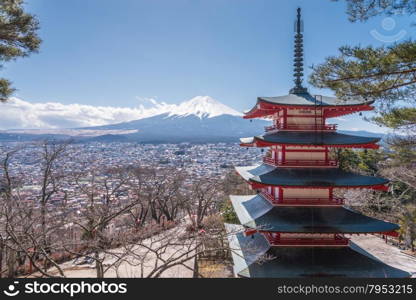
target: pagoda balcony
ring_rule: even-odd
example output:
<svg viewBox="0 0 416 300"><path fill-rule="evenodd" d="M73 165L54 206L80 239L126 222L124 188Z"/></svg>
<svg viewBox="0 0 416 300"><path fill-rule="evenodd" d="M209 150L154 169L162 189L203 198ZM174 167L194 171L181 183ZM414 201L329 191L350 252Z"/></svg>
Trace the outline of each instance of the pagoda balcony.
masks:
<svg viewBox="0 0 416 300"><path fill-rule="evenodd" d="M338 234L334 234L333 237L325 237L319 238L321 237L305 238L292 238L280 237L279 233L262 232L268 241L271 246L330 246L339 246L344 247L349 245L349 239L343 236Z"/></svg>
<svg viewBox="0 0 416 300"><path fill-rule="evenodd" d="M326 160L286 160L284 161L275 159L267 156L263 158L263 162L270 165L278 167L338 167L339 163L338 160L330 160L332 159Z"/></svg>
<svg viewBox="0 0 416 300"><path fill-rule="evenodd" d="M345 201L343 198L336 197L332 197L332 199L328 198L300 198L286 197L279 199L270 194L266 192L261 192L261 195L271 203L277 206L339 206L344 205Z"/></svg>
<svg viewBox="0 0 416 300"><path fill-rule="evenodd" d="M265 129L267 132L277 130L298 131L335 131L337 128L337 124L308 124L296 125L274 124L276 125L266 126Z"/></svg>

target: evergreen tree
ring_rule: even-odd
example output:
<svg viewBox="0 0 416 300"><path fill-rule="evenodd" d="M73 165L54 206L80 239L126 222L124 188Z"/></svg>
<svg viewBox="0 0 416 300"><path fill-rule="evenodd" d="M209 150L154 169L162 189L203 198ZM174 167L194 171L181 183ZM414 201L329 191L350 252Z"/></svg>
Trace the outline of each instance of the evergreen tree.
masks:
<svg viewBox="0 0 416 300"><path fill-rule="evenodd" d="M3 67L2 62L10 61L20 57L28 56L31 52L36 52L39 48L41 41L37 34L39 26L38 20L32 15L25 12L23 8L24 4L22 0L0 0L0 68ZM2 102L7 101L7 99L15 90L8 79L0 78L0 101Z"/></svg>
<svg viewBox="0 0 416 300"><path fill-rule="evenodd" d="M380 100L376 102L379 108L388 110L394 108L399 100L410 101L413 105L416 101L416 44L412 39L388 46L376 47L347 46L341 47L339 55L326 58L324 62L313 68L313 73L310 78L310 83L317 87L332 89L341 99L353 96L358 96L369 99ZM365 21L372 16L381 15L392 15L398 12L412 15L416 13L416 1L404 0L393 1L389 0L345 0L347 4L347 11L351 21Z"/></svg>
<svg viewBox="0 0 416 300"><path fill-rule="evenodd" d="M384 15L407 14L411 14L416 13L416 2L413 0L345 0L347 4L347 13L349 16L350 21L354 22L359 21L365 21L372 17L380 15ZM338 0L332 0L335 1L340 1Z"/></svg>
<svg viewBox="0 0 416 300"><path fill-rule="evenodd" d="M393 45L388 47L358 47L345 46L340 49L340 56L328 57L325 62L313 68L313 73L310 78L310 82L315 86L321 88L329 88L335 92L337 96L341 98L356 97L362 97L368 99L377 100L378 107L384 110L394 108L394 105L400 100L412 103L416 103L416 43L411 41L407 41L402 43Z"/></svg>
<svg viewBox="0 0 416 300"><path fill-rule="evenodd" d="M399 210L399 220L402 227L401 233L406 245L414 251L414 242L416 239L416 108L397 108L387 112L383 113L379 116L374 118L373 121L383 126L396 130L405 131L403 135L396 135L387 140L390 146L389 159L383 161L380 172L391 180L391 196L397 200L399 205L395 208Z"/></svg>

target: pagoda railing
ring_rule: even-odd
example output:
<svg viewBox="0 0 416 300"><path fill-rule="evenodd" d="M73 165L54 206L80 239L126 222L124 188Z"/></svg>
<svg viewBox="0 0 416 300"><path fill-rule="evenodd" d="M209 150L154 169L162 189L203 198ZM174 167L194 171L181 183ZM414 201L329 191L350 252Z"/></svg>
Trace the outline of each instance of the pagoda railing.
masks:
<svg viewBox="0 0 416 300"><path fill-rule="evenodd" d="M329 131L335 131L337 127L337 124L305 124L293 125L275 124L270 126L266 126L265 129L266 131L281 130L298 130L303 131L301 130L310 131L320 130Z"/></svg>
<svg viewBox="0 0 416 300"><path fill-rule="evenodd" d="M265 198L271 203L274 204L278 204L278 199L277 199L272 195L266 192L262 192L261 195Z"/></svg>
<svg viewBox="0 0 416 300"><path fill-rule="evenodd" d="M348 246L349 242L349 239L337 234L336 234L331 238L327 237L321 238L317 237L311 238L285 238L275 237L270 233L264 233L264 235L272 246L330 246Z"/></svg>
<svg viewBox="0 0 416 300"><path fill-rule="evenodd" d="M301 198L289 197L285 197L281 199L276 198L272 195L266 192L262 192L261 195L265 198L271 203L275 205L329 205L327 206L334 205L342 205L346 202L343 198L335 197L331 198L333 199L327 198Z"/></svg>
<svg viewBox="0 0 416 300"><path fill-rule="evenodd" d="M319 167L323 166L334 167L338 167L339 162L337 161L339 160L287 160L283 161L267 156L263 158L263 162L274 166L296 167L302 167L319 166Z"/></svg>

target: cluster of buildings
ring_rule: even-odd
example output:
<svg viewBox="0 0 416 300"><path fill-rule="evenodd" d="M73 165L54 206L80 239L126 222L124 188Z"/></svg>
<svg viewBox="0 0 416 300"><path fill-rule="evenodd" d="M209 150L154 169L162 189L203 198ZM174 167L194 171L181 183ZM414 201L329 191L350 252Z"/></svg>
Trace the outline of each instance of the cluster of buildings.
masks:
<svg viewBox="0 0 416 300"><path fill-rule="evenodd" d="M201 144L184 143L180 144L149 144L127 143L106 143L93 142L82 144L69 144L66 150L57 161L57 170L65 174L80 173L88 174L92 171L96 172L118 167L167 168L173 168L187 172L189 181L196 180L202 177L222 177L234 167L254 163L261 159L261 150L250 148L243 148L236 144L219 143ZM2 143L1 148L3 153L15 149L19 149L13 155L10 165L10 173L23 180L20 190L26 200L34 200L40 192L42 181L42 147L38 144ZM74 194L76 188L72 180L62 180L61 191L54 195L50 202L58 204L69 194ZM83 199L79 198L69 200L77 202L81 207ZM106 174L95 174L98 176Z"/></svg>

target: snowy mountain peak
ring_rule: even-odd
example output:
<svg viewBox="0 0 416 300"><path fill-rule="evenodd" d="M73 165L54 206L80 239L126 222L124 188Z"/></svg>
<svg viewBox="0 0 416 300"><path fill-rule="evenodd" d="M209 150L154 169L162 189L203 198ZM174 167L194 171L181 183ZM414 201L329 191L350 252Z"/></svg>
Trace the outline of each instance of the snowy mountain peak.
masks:
<svg viewBox="0 0 416 300"><path fill-rule="evenodd" d="M169 113L169 116L174 116L183 117L187 116L194 115L200 118L210 118L226 114L226 115L241 116L241 113L227 106L208 96L198 96L186 101L172 107Z"/></svg>

